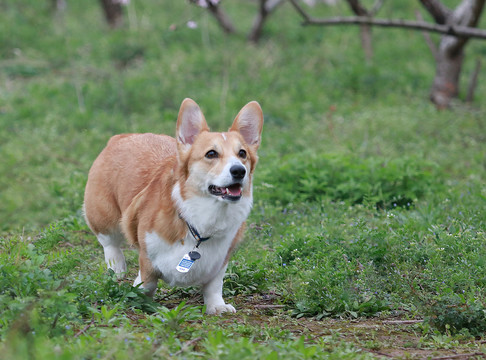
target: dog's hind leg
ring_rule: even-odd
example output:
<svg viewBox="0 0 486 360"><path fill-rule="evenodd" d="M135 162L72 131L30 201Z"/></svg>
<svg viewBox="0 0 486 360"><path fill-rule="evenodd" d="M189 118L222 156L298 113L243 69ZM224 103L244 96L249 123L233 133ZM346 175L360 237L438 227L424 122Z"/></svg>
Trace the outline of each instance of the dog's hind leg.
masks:
<svg viewBox="0 0 486 360"><path fill-rule="evenodd" d="M124 237L118 225L121 217L119 208L111 201L95 201L97 193L88 192L89 179L88 183L83 207L85 218L87 224L96 236L99 242L104 248L105 261L109 269L111 269L117 274L119 278L122 278L127 269L126 267L125 258L121 249L124 239Z"/></svg>
<svg viewBox="0 0 486 360"><path fill-rule="evenodd" d="M101 233L97 234L97 238L101 245L103 246L105 258L105 261L109 269L112 269L116 273L119 278L123 277L127 269L126 265L125 258L121 249L121 246L123 242L123 235L119 232L114 232L107 234L103 234Z"/></svg>

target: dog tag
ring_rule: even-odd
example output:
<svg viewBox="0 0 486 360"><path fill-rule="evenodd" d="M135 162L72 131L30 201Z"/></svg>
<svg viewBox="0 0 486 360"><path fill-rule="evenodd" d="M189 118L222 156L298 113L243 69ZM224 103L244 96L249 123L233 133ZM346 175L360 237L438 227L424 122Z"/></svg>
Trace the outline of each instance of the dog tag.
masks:
<svg viewBox="0 0 486 360"><path fill-rule="evenodd" d="M196 251L190 251L188 254L191 260L194 261L200 259L201 257L200 253Z"/></svg>
<svg viewBox="0 0 486 360"><path fill-rule="evenodd" d="M176 268L176 270L182 273L187 273L190 269L194 263L195 260L192 260L189 254L185 254L181 260L180 261Z"/></svg>

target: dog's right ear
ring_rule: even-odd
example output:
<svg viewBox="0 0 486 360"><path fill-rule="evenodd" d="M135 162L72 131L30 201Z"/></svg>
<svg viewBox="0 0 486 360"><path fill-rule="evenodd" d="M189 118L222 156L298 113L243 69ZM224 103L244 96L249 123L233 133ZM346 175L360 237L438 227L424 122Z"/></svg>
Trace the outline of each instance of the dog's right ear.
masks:
<svg viewBox="0 0 486 360"><path fill-rule="evenodd" d="M189 148L194 142L196 137L203 131L210 131L204 116L199 106L191 98L185 98L182 103L179 111L176 129L176 137L178 144L183 146L183 148Z"/></svg>

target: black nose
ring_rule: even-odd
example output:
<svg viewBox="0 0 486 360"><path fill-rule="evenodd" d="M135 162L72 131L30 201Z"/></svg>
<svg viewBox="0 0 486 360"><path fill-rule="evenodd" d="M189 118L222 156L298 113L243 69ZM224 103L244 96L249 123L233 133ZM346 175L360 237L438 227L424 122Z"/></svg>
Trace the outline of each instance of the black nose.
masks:
<svg viewBox="0 0 486 360"><path fill-rule="evenodd" d="M240 165L234 165L230 167L230 172L233 178L239 180L243 179L246 173L246 169L244 166Z"/></svg>

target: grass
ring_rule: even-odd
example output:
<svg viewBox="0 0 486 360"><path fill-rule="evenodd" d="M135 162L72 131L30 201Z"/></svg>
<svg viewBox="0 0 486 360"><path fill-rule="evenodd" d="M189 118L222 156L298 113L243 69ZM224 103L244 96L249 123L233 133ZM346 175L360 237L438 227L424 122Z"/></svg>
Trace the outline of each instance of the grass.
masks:
<svg viewBox="0 0 486 360"><path fill-rule="evenodd" d="M375 57L370 65L364 62L357 28L301 28L299 17L287 3L269 19L260 45L247 44L243 34L250 27L257 5L247 1L224 4L241 33L226 37L205 11L182 2L131 2L124 27L109 31L95 2L83 4L69 0L65 14L52 14L48 2L6 0L0 6L0 228L0 351L5 359L46 358L73 359L112 358L212 358L369 359L384 353L403 358L447 355L455 351L474 354L485 353L486 305L486 186L485 106L486 80L481 72L475 102L467 106L458 99L449 111L437 112L427 99L435 66L420 32L373 29ZM203 317L198 289L171 289L162 285L153 301L130 285L136 274L137 255L133 249L126 250L130 273L127 281L118 281L105 268L101 249L86 227L80 212L88 168L111 135L126 132L174 132L178 108L183 98L192 96L201 106L212 129L227 129L236 113L249 100L259 100L266 118L254 191L255 202L244 243L231 260L224 286L225 297L239 309L235 316ZM468 45L463 77L463 89L477 57L484 55L484 44L476 40ZM414 4L388 5L383 11L412 17ZM321 5L311 10L317 15L337 15L347 11L342 4L335 8ZM197 30L184 26L189 19L198 22Z"/></svg>

